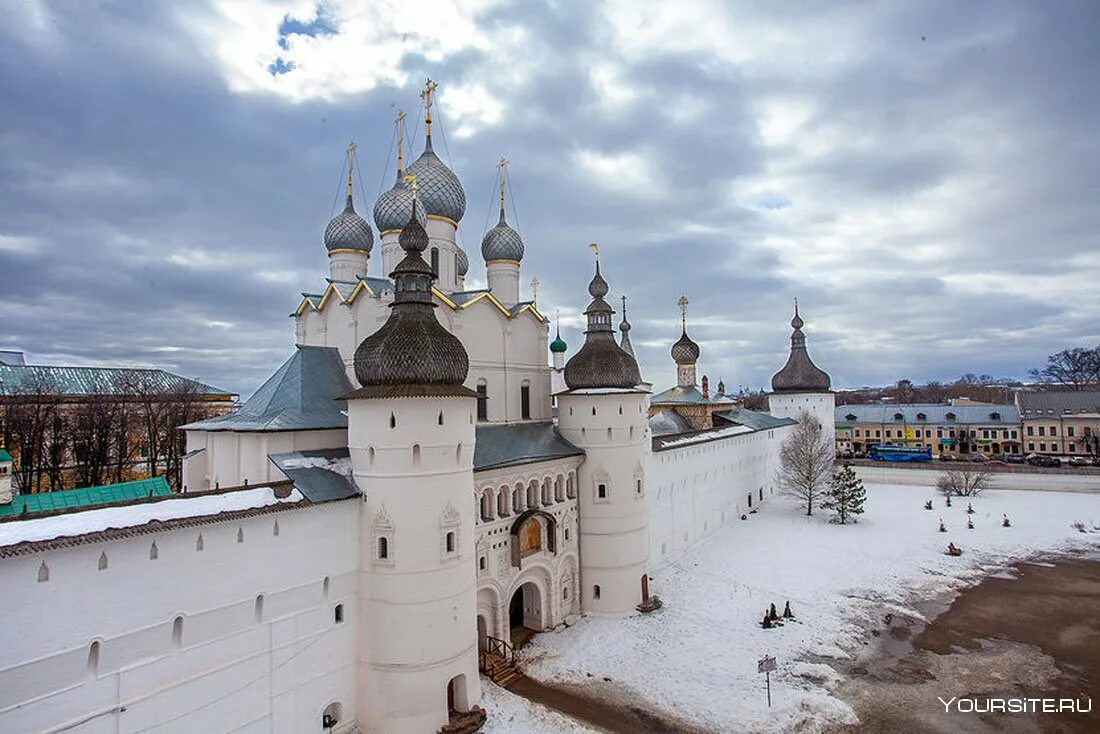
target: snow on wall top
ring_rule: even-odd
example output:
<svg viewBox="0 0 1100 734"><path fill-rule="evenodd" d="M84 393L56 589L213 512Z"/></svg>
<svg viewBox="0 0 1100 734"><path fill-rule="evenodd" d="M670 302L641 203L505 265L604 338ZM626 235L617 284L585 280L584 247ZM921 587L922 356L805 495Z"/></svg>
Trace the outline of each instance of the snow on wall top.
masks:
<svg viewBox="0 0 1100 734"><path fill-rule="evenodd" d="M0 523L0 548L26 542L44 541L102 531L139 526L152 522L216 515L220 513L253 509L279 504L291 504L301 501L304 497L295 489L287 497L279 498L271 487L257 487L244 490L194 497L178 496L156 502L89 510L50 517Z"/></svg>

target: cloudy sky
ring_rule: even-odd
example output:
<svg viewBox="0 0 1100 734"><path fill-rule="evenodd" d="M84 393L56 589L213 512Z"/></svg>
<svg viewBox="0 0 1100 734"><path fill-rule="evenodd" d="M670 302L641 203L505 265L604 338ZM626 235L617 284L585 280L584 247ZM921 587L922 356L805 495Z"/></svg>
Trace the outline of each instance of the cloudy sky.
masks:
<svg viewBox="0 0 1100 734"><path fill-rule="evenodd" d="M485 282L478 247L492 208L496 159L508 156L519 227L527 244L522 280L539 275L542 310L561 309L564 338L576 348L591 265L590 241L599 241L614 297L626 291L644 376L661 388L675 379L667 348L678 335L678 296L688 295L690 331L703 348L701 371L732 386L762 387L785 358L792 298L801 302L813 355L840 386L956 377L965 372L1020 376L1059 348L1100 343L1100 41L1100 5L1093 2L784 2L540 2L529 0L259 2L255 0L72 3L16 0L0 27L0 346L24 349L35 363L154 364L248 395L291 352L298 292L319 290L328 271L320 236L337 198L344 146L354 137L369 203L392 178L388 157L396 109L417 118L417 90L427 75L438 80L445 146L435 146L463 180L469 203L459 234L471 257L470 286Z"/></svg>

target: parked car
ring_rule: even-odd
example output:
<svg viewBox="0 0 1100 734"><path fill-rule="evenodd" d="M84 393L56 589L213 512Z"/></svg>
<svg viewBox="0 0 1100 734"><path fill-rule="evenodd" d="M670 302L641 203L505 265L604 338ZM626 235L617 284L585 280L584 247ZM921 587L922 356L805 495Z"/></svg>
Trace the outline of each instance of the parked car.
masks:
<svg viewBox="0 0 1100 734"><path fill-rule="evenodd" d="M1027 463L1033 466L1042 467L1057 467L1061 466L1060 458L1038 454L1030 454L1027 458Z"/></svg>
<svg viewBox="0 0 1100 734"><path fill-rule="evenodd" d="M866 458L866 453L862 451L855 451L853 454L853 458L858 459L862 459Z"/></svg>
<svg viewBox="0 0 1100 734"><path fill-rule="evenodd" d="M1084 467L1089 466L1089 462L1087 458L1083 457L1073 457L1068 460L1069 466L1080 467Z"/></svg>
<svg viewBox="0 0 1100 734"><path fill-rule="evenodd" d="M1005 461L998 459L991 459L983 463L988 467L1006 467L1009 465Z"/></svg>
<svg viewBox="0 0 1100 734"><path fill-rule="evenodd" d="M941 453L939 457L940 461L946 462L955 461L956 459L955 455L945 453Z"/></svg>
<svg viewBox="0 0 1100 734"><path fill-rule="evenodd" d="M969 461L979 463L989 461L988 457L983 454L977 452L973 452L968 454L966 458Z"/></svg>
<svg viewBox="0 0 1100 734"><path fill-rule="evenodd" d="M850 459L854 458L853 452L849 450L845 450L843 451L837 452L837 458L842 459Z"/></svg>
<svg viewBox="0 0 1100 734"><path fill-rule="evenodd" d="M1005 461L1010 464L1022 464L1026 463L1024 455L1018 454L1007 454L1003 457Z"/></svg>

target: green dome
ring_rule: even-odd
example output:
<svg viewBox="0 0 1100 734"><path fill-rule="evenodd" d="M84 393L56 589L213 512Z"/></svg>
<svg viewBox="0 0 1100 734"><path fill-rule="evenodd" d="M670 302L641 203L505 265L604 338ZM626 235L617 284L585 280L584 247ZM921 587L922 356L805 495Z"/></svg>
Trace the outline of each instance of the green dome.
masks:
<svg viewBox="0 0 1100 734"><path fill-rule="evenodd" d="M559 333L555 340L550 345L550 351L554 353L563 353L567 351L567 344L561 338Z"/></svg>

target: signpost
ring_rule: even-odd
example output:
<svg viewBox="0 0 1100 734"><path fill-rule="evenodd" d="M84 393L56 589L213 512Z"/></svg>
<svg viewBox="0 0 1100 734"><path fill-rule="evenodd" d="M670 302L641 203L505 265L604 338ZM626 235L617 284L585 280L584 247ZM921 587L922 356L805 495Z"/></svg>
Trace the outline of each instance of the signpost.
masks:
<svg viewBox="0 0 1100 734"><path fill-rule="evenodd" d="M765 673L766 677L767 697L768 706L771 707L770 684L770 672L774 671L777 667L776 662L776 657L766 655L758 661L758 672Z"/></svg>

